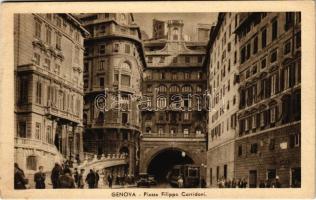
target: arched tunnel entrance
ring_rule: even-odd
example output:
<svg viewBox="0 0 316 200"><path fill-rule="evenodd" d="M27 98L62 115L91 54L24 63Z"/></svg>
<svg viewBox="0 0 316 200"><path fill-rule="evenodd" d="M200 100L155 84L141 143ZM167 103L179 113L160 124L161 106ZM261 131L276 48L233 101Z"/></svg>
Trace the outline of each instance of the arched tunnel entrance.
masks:
<svg viewBox="0 0 316 200"><path fill-rule="evenodd" d="M177 149L167 149L159 153L153 158L148 166L147 171L148 175L154 175L158 183L159 182L167 182L167 177L168 173L172 170L173 166L177 165L186 164L194 164L193 160L187 155L182 151Z"/></svg>

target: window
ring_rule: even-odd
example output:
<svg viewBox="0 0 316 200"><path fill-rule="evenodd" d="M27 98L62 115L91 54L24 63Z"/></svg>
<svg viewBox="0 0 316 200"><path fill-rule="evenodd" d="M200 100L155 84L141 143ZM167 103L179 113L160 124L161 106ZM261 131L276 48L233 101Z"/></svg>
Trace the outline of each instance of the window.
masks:
<svg viewBox="0 0 316 200"><path fill-rule="evenodd" d="M185 63L190 63L190 58L191 57L187 56L185 58Z"/></svg>
<svg viewBox="0 0 316 200"><path fill-rule="evenodd" d="M35 128L35 139L36 139L40 140L41 138L41 124L37 122L36 121Z"/></svg>
<svg viewBox="0 0 316 200"><path fill-rule="evenodd" d="M261 67L262 69L266 67L266 58L265 58L261 60Z"/></svg>
<svg viewBox="0 0 316 200"><path fill-rule="evenodd" d="M300 145L300 134L298 133L294 134L291 134L289 137L289 144L290 148L299 147Z"/></svg>
<svg viewBox="0 0 316 200"><path fill-rule="evenodd" d="M253 54L256 54L258 50L258 37L257 35L254 39L254 43L253 46L254 44L253 50Z"/></svg>
<svg viewBox="0 0 316 200"><path fill-rule="evenodd" d="M185 120L189 120L189 114L190 113L186 112L185 111L183 119Z"/></svg>
<svg viewBox="0 0 316 200"><path fill-rule="evenodd" d="M99 52L101 54L105 54L105 45L100 45Z"/></svg>
<svg viewBox="0 0 316 200"><path fill-rule="evenodd" d="M41 22L39 20L35 19L35 36L36 38L41 39Z"/></svg>
<svg viewBox="0 0 316 200"><path fill-rule="evenodd" d="M122 113L122 124L124 124L128 123L128 113Z"/></svg>
<svg viewBox="0 0 316 200"><path fill-rule="evenodd" d="M164 63L165 61L165 57L164 56L160 56L159 63Z"/></svg>
<svg viewBox="0 0 316 200"><path fill-rule="evenodd" d="M59 50L61 50L61 34L57 33L56 36L56 48Z"/></svg>
<svg viewBox="0 0 316 200"><path fill-rule="evenodd" d="M99 70L104 70L105 61L103 60L101 60L99 64Z"/></svg>
<svg viewBox="0 0 316 200"><path fill-rule="evenodd" d="M157 105L158 109L162 109L166 107L167 105L167 99L164 97L158 97L157 100Z"/></svg>
<svg viewBox="0 0 316 200"><path fill-rule="evenodd" d="M184 79L186 80L190 79L190 73L189 72L185 72L184 75Z"/></svg>
<svg viewBox="0 0 316 200"><path fill-rule="evenodd" d="M273 41L277 38L278 34L278 23L277 19L273 21L272 24L272 41Z"/></svg>
<svg viewBox="0 0 316 200"><path fill-rule="evenodd" d="M19 103L22 104L26 104L28 101L28 79L26 78L21 78L20 81L19 96Z"/></svg>
<svg viewBox="0 0 316 200"><path fill-rule="evenodd" d="M150 56L148 58L148 63L152 63L153 62L153 58L154 57Z"/></svg>
<svg viewBox="0 0 316 200"><path fill-rule="evenodd" d="M26 165L28 170L37 170L37 161L36 156L28 156L26 159Z"/></svg>
<svg viewBox="0 0 316 200"><path fill-rule="evenodd" d="M158 88L158 92L161 92L159 93L163 92L167 92L167 87L163 85L160 85Z"/></svg>
<svg viewBox="0 0 316 200"><path fill-rule="evenodd" d="M197 92L202 92L202 86L197 86Z"/></svg>
<svg viewBox="0 0 316 200"><path fill-rule="evenodd" d="M51 131L51 126L47 126L46 131L46 142L52 144L53 142Z"/></svg>
<svg viewBox="0 0 316 200"><path fill-rule="evenodd" d="M125 74L121 75L121 85L124 86L130 86L130 76L128 75L123 75Z"/></svg>
<svg viewBox="0 0 316 200"><path fill-rule="evenodd" d="M239 62L244 63L246 59L246 47L242 47L241 52L241 56L240 54L241 58L240 56L241 61Z"/></svg>
<svg viewBox="0 0 316 200"><path fill-rule="evenodd" d="M252 123L252 129L256 129L256 117L255 113L252 117L252 121L251 119Z"/></svg>
<svg viewBox="0 0 316 200"><path fill-rule="evenodd" d="M113 48L113 52L119 52L119 44L115 43L117 44L114 44Z"/></svg>
<svg viewBox="0 0 316 200"><path fill-rule="evenodd" d="M174 57L173 59L173 63L177 63L178 61L177 57Z"/></svg>
<svg viewBox="0 0 316 200"><path fill-rule="evenodd" d="M99 83L100 87L104 87L104 78L102 76L99 80Z"/></svg>
<svg viewBox="0 0 316 200"><path fill-rule="evenodd" d="M40 65L40 55L36 53L34 53L34 63L38 65Z"/></svg>
<svg viewBox="0 0 316 200"><path fill-rule="evenodd" d="M51 28L47 28L46 31L46 43L49 45L51 45Z"/></svg>
<svg viewBox="0 0 316 200"><path fill-rule="evenodd" d="M277 93L278 89L278 78L276 73L272 75L270 81L271 79L271 95L273 95Z"/></svg>
<svg viewBox="0 0 316 200"><path fill-rule="evenodd" d="M56 74L58 74L59 76L60 72L60 65L56 64L55 66L55 70Z"/></svg>
<svg viewBox="0 0 316 200"><path fill-rule="evenodd" d="M275 139L273 138L272 137L269 141L269 150L271 150L271 151L275 149Z"/></svg>
<svg viewBox="0 0 316 200"><path fill-rule="evenodd" d="M238 156L241 157L242 155L242 145L239 145L238 148Z"/></svg>
<svg viewBox="0 0 316 200"><path fill-rule="evenodd" d="M189 129L188 128L184 128L183 131L183 132L184 135L188 135L189 133Z"/></svg>
<svg viewBox="0 0 316 200"><path fill-rule="evenodd" d="M261 32L261 43L262 49L266 47L267 43L267 30L265 29L264 28Z"/></svg>
<svg viewBox="0 0 316 200"><path fill-rule="evenodd" d="M286 55L290 53L291 51L291 40L290 39L286 41L284 45L284 55Z"/></svg>
<svg viewBox="0 0 316 200"><path fill-rule="evenodd" d="M277 50L273 50L271 54L270 55L270 63L273 63L277 61Z"/></svg>
<svg viewBox="0 0 316 200"><path fill-rule="evenodd" d="M42 84L38 81L36 85L36 103L41 104L42 96Z"/></svg>
<svg viewBox="0 0 316 200"><path fill-rule="evenodd" d="M49 20L53 19L52 18L52 14L46 14L46 18Z"/></svg>
<svg viewBox="0 0 316 200"><path fill-rule="evenodd" d="M266 122L266 112L264 111L260 113L260 126L263 127L265 126Z"/></svg>
<svg viewBox="0 0 316 200"><path fill-rule="evenodd" d="M253 143L252 145L251 143L250 153L255 154L257 154L258 150L258 144L257 143Z"/></svg>
<svg viewBox="0 0 316 200"><path fill-rule="evenodd" d="M126 54L130 54L130 45L129 44L125 44L125 52Z"/></svg>
<svg viewBox="0 0 316 200"><path fill-rule="evenodd" d="M234 64L236 64L237 60L237 51L235 51L234 54Z"/></svg>
<svg viewBox="0 0 316 200"><path fill-rule="evenodd" d="M18 124L18 132L17 136L22 138L26 138L27 137L26 122L27 121L20 121Z"/></svg>
<svg viewBox="0 0 316 200"><path fill-rule="evenodd" d="M202 63L203 57L202 56L198 56L198 63Z"/></svg>
<svg viewBox="0 0 316 200"><path fill-rule="evenodd" d="M270 111L270 123L275 123L276 121L276 114L277 110L276 112L277 107L275 106L271 108Z"/></svg>
<svg viewBox="0 0 316 200"><path fill-rule="evenodd" d="M51 63L49 59L45 59L45 63L44 67L48 70L50 70L50 67Z"/></svg>

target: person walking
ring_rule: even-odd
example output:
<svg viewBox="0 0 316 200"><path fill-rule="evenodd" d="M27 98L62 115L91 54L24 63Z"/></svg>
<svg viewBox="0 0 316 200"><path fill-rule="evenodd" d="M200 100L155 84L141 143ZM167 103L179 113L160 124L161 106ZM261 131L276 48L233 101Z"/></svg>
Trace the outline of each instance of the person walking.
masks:
<svg viewBox="0 0 316 200"><path fill-rule="evenodd" d="M43 171L44 167L43 169L43 166L39 166L39 171L36 173L34 175L35 188L38 189L45 189L45 183L46 175Z"/></svg>
<svg viewBox="0 0 316 200"><path fill-rule="evenodd" d="M65 168L63 171L63 175L60 176L58 180L59 188L75 188L75 183L74 179L71 174L71 170L69 168Z"/></svg>
<svg viewBox="0 0 316 200"><path fill-rule="evenodd" d="M183 187L183 180L182 176L179 176L178 179L178 187L181 188Z"/></svg>
<svg viewBox="0 0 316 200"><path fill-rule="evenodd" d="M98 188L98 184L100 176L99 175L98 171L99 170L95 171L95 187L93 188Z"/></svg>
<svg viewBox="0 0 316 200"><path fill-rule="evenodd" d="M279 180L279 176L276 176L275 184L275 188L281 188L281 184Z"/></svg>
<svg viewBox="0 0 316 200"><path fill-rule="evenodd" d="M14 163L14 189L26 189L26 184L28 184L28 179L25 178L25 175L23 170L19 168L18 164L16 163Z"/></svg>
<svg viewBox="0 0 316 200"><path fill-rule="evenodd" d="M110 173L107 178L108 184L110 189L111 188L112 188L113 177L112 173Z"/></svg>
<svg viewBox="0 0 316 200"><path fill-rule="evenodd" d="M75 170L74 174L74 178L76 186L79 188L79 185L78 187L79 184L78 185L79 180L79 173L77 168L73 169Z"/></svg>
<svg viewBox="0 0 316 200"><path fill-rule="evenodd" d="M57 163L55 163L55 165L53 169L52 168L51 177L51 181L54 189L59 187L58 184L59 177L62 173L62 167Z"/></svg>
<svg viewBox="0 0 316 200"><path fill-rule="evenodd" d="M87 182L90 189L94 188L95 186L96 176L93 170L91 168L90 171L87 176L85 181Z"/></svg>
<svg viewBox="0 0 316 200"><path fill-rule="evenodd" d="M80 173L78 176L78 185L77 183L78 188L83 189L84 187L84 178L83 180L84 171L86 170L82 169L81 168Z"/></svg>

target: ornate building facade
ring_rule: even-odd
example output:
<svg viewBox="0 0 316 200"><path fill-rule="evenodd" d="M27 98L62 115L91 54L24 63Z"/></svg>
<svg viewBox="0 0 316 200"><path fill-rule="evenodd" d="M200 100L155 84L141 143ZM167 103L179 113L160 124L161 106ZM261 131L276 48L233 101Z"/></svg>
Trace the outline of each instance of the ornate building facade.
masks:
<svg viewBox="0 0 316 200"><path fill-rule="evenodd" d="M75 161L81 159L83 150L82 147L83 142L82 137L82 114L83 92L83 81L82 77L83 69L83 37L88 33L71 14L16 14L14 17L14 43L15 95L15 119L16 123L15 148L15 160L21 168L25 170L27 174L35 172L39 166L44 166L44 170L51 170L55 162L60 162L64 159Z"/></svg>
<svg viewBox="0 0 316 200"><path fill-rule="evenodd" d="M90 37L85 40L84 73L84 89L85 95L84 99L83 118L85 127L84 136L84 151L100 155L103 155L123 153L128 155L129 163L129 167L124 169L123 173L134 174L137 169L139 158L139 138L141 131L140 117L137 99L141 94L142 73L143 69L146 65L142 46L140 29L134 22L133 15L122 13L105 13L103 14L83 14L79 16L84 26L90 33Z"/></svg>
<svg viewBox="0 0 316 200"><path fill-rule="evenodd" d="M300 89L301 85L301 26L300 13L288 12L282 12L278 13L240 13L240 22L236 30L240 44L240 109L238 113L239 129L235 147L235 157L236 159L235 170L237 178L248 178L249 187L257 187L260 180L267 180L272 182L278 177L283 187L300 187L301 175L301 147L300 143L301 133L301 93Z"/></svg>
<svg viewBox="0 0 316 200"><path fill-rule="evenodd" d="M156 176L157 179L164 179L171 167L176 164L192 163L200 165L205 163L205 159L207 124L207 118L204 105L205 101L203 95L206 89L206 69L203 65L205 53L206 41L200 42L187 41L183 32L183 24L182 20L170 20L166 22L156 20L153 27L160 26L155 30L159 32L154 34L154 38L144 42L147 67L144 72L143 95L146 99L146 109L142 109L142 123L141 158L140 172L147 172Z"/></svg>
<svg viewBox="0 0 316 200"><path fill-rule="evenodd" d="M234 151L237 117L237 113L239 106L238 85L238 61L239 49L237 37L234 33L234 31L238 24L238 15L235 13L219 13L217 23L213 28L210 37L208 48L208 75L209 91L211 95L210 102L208 128L209 135L208 136L207 167L207 184L212 187L217 186L217 182L220 178L231 179L235 176L234 171Z"/></svg>

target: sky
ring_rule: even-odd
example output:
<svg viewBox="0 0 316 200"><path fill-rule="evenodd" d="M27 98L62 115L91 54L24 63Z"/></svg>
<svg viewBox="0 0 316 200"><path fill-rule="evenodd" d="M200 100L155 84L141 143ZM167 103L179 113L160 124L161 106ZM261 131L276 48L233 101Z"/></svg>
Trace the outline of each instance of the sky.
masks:
<svg viewBox="0 0 316 200"><path fill-rule="evenodd" d="M133 13L135 22L140 26L141 30L144 30L148 35L150 38L152 35L152 20L154 19L163 20L163 21L167 20L171 20L182 19L184 23L184 33L188 35L192 38L194 38L194 30L195 30L198 23L207 24L212 24L216 22L217 18L217 13L205 13L199 12L201 13Z"/></svg>

